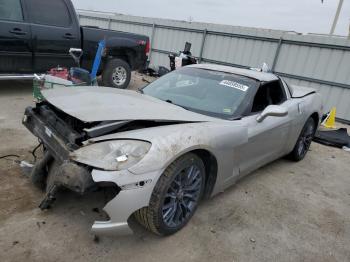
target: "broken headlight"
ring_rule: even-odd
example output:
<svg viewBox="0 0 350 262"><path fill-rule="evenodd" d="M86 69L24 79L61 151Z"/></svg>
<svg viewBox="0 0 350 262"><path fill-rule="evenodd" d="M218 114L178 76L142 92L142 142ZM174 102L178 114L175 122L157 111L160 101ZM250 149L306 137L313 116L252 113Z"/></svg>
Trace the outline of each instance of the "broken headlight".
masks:
<svg viewBox="0 0 350 262"><path fill-rule="evenodd" d="M138 162L144 157L151 147L151 143L143 141L137 140L114 140L110 141L100 142L83 147L71 153L71 157L74 161L88 165L94 167L112 171L119 170L123 170L128 168L134 165Z"/></svg>

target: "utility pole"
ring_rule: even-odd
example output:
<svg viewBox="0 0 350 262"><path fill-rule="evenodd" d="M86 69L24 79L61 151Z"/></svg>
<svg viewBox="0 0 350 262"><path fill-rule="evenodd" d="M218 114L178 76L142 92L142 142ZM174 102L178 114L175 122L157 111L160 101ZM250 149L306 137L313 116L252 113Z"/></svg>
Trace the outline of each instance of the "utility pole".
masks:
<svg viewBox="0 0 350 262"><path fill-rule="evenodd" d="M339 15L343 4L343 0L339 0L339 1L336 13L334 19L330 32L330 35L333 35L335 30L336 25L338 21Z"/></svg>

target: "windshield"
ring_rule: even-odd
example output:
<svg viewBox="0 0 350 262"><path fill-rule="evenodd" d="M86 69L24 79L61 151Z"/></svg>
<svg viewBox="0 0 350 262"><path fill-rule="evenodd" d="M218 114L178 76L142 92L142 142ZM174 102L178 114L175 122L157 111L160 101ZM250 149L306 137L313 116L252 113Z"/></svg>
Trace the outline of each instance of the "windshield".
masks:
<svg viewBox="0 0 350 262"><path fill-rule="evenodd" d="M229 119L239 117L245 108L250 94L258 87L258 81L244 76L222 72L202 69L189 67L184 67L168 74L148 85L143 89L143 93L180 106L186 109L207 115Z"/></svg>

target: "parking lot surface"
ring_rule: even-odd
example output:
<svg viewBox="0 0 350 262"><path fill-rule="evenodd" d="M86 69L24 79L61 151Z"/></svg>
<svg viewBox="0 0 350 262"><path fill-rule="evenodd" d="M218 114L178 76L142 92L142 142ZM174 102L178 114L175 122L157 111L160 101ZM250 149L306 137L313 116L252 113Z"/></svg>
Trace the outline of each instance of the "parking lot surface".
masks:
<svg viewBox="0 0 350 262"><path fill-rule="evenodd" d="M228 190L209 200L203 201L189 224L177 234L167 237L161 237L151 234L131 219L130 223L135 231L134 235L123 237L108 237L94 238L89 231L92 223L102 215L100 211L104 202L103 192L97 192L81 196L68 192L61 192L53 208L44 212L37 207L44 195L35 188L14 161L7 159L0 159L0 261L245 261L350 261L350 152L313 143L310 151L302 162L295 163L285 159L278 160L258 170L240 181ZM36 139L20 124L25 107L32 104L31 82L17 82L0 82L0 155L15 154L28 161L33 161L30 152L37 143ZM132 90L145 84L141 75L135 75L131 84Z"/></svg>

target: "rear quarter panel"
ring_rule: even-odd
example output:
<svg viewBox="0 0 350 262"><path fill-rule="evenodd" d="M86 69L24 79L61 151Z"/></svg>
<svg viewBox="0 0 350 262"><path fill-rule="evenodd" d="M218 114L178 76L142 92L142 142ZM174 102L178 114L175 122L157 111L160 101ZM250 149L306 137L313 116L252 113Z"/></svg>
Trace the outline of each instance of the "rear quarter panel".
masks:
<svg viewBox="0 0 350 262"><path fill-rule="evenodd" d="M318 128L323 112L322 98L319 93L315 92L298 98L291 98L293 103L297 105L298 110L298 114L295 119L293 128L293 132L291 132L291 136L287 145L287 153L293 150L295 144L300 134L302 129L306 122L309 117L315 113L318 115L318 121L316 124Z"/></svg>

